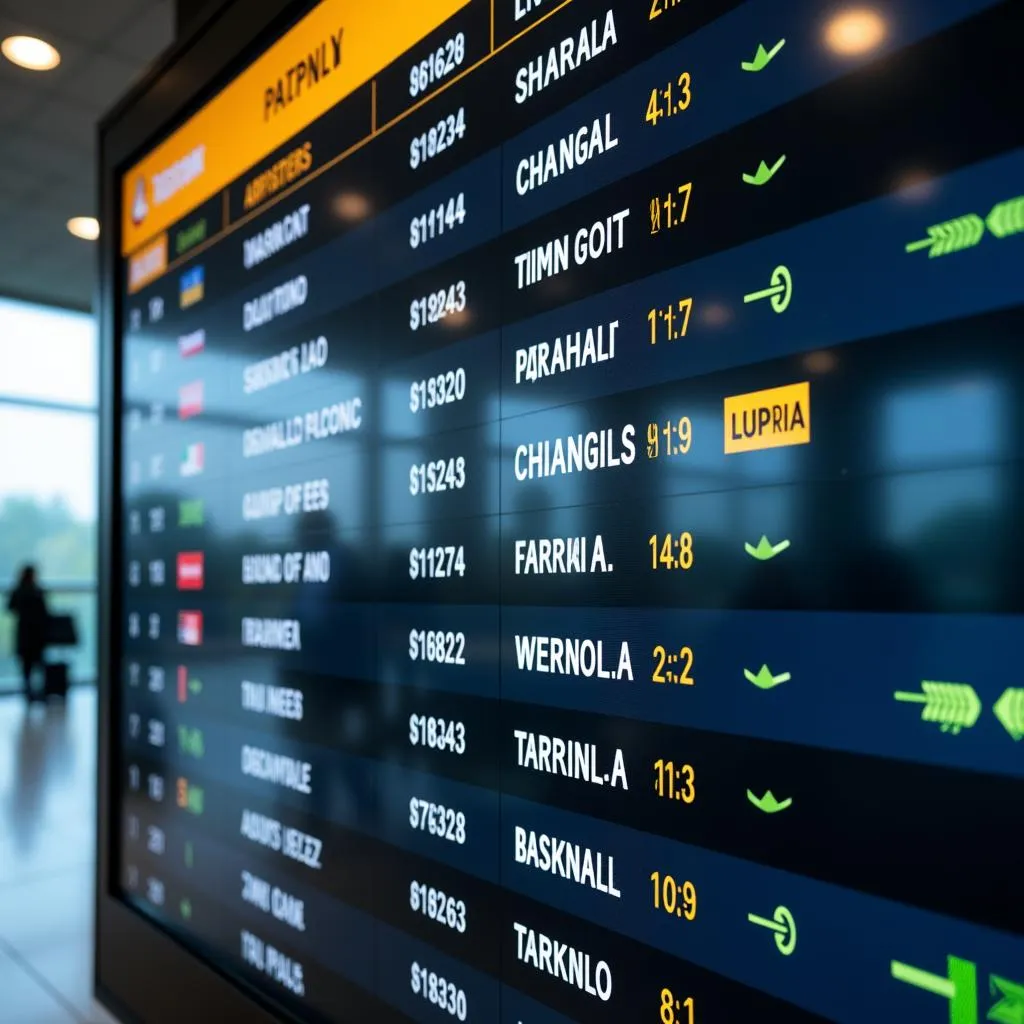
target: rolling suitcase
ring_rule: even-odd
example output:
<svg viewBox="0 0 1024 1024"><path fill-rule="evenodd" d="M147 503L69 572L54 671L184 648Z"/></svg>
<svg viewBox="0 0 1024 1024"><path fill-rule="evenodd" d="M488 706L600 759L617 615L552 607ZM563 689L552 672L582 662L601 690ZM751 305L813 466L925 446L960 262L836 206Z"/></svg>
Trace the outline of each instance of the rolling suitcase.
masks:
<svg viewBox="0 0 1024 1024"><path fill-rule="evenodd" d="M50 662L45 665L44 680L44 693L45 697L55 696L64 699L67 694L69 683L69 667L67 662Z"/></svg>

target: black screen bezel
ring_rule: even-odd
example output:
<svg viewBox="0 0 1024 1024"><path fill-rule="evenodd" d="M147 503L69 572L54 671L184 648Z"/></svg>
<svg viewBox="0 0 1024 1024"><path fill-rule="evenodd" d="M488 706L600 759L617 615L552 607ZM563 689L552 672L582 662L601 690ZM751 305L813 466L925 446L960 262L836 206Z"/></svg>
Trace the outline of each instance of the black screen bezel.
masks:
<svg viewBox="0 0 1024 1024"><path fill-rule="evenodd" d="M104 228L98 252L98 273L94 303L100 362L98 560L98 732L96 874L93 981L96 999L124 1020L151 1024L179 1024L184 1020L272 1022L285 1015L255 990L203 960L116 895L119 834L116 767L118 736L123 586L122 545L122 343L121 178L130 166L212 97L315 4L314 0L212 0L182 38L160 57L150 71L97 126L98 212Z"/></svg>

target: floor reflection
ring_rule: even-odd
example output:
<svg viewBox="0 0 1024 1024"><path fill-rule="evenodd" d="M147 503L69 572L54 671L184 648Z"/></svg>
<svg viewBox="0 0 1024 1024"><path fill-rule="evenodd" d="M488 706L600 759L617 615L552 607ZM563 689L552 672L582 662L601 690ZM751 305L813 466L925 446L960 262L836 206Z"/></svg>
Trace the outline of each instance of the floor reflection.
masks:
<svg viewBox="0 0 1024 1024"><path fill-rule="evenodd" d="M11 1024L91 1024L113 1020L92 1002L91 981L96 746L96 695L93 689L72 690L66 705L56 702L28 706L20 696L0 697L0 991L3 1002L0 1019Z"/></svg>

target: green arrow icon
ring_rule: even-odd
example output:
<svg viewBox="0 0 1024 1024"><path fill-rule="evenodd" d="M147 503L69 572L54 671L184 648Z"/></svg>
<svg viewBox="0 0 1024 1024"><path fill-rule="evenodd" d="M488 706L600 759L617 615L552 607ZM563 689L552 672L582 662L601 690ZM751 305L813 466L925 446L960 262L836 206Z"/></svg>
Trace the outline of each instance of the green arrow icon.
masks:
<svg viewBox="0 0 1024 1024"><path fill-rule="evenodd" d="M786 266L780 265L775 268L772 274L770 286L744 295L743 302L747 304L765 299L770 299L772 309L779 314L784 313L792 300L793 284L791 273Z"/></svg>
<svg viewBox="0 0 1024 1024"><path fill-rule="evenodd" d="M759 44L753 60L741 62L741 67L743 71L755 73L762 71L774 58L782 49L786 43L786 39L781 39L769 52L763 44Z"/></svg>
<svg viewBox="0 0 1024 1024"><path fill-rule="evenodd" d="M787 159L784 153L770 168L765 161L762 160L755 174L751 175L744 173L742 177L743 182L755 186L762 186L768 183L781 168Z"/></svg>
<svg viewBox="0 0 1024 1024"><path fill-rule="evenodd" d="M746 789L748 801L761 811L767 814L775 814L787 810L793 803L793 799L789 798L779 801L770 790L766 791L763 797L757 797L751 789Z"/></svg>
<svg viewBox="0 0 1024 1024"><path fill-rule="evenodd" d="M775 908L772 919L767 919L754 914L748 913L747 917L749 922L772 931L777 949L784 956L789 956L795 951L797 940L797 931L795 921L791 912L787 907L781 905Z"/></svg>
<svg viewBox="0 0 1024 1024"><path fill-rule="evenodd" d="M180 912L182 917L187 920L191 918L192 912L191 902L187 899L183 899L180 904Z"/></svg>
<svg viewBox="0 0 1024 1024"><path fill-rule="evenodd" d="M748 669L744 669L744 675L748 682L763 690L768 690L790 681L791 675L788 671L775 676L766 664L764 664L756 675Z"/></svg>
<svg viewBox="0 0 1024 1024"><path fill-rule="evenodd" d="M927 249L929 258L941 257L973 248L981 242L987 229L996 239L1004 239L1024 232L1024 196L1019 196L996 204L984 220L974 212L930 226L927 230L928 237L911 242L905 246L905 252L912 253Z"/></svg>
<svg viewBox="0 0 1024 1024"><path fill-rule="evenodd" d="M760 561L767 561L782 553L790 547L790 540L785 540L773 545L764 534L762 536L756 547L747 542L744 546L746 553L752 557Z"/></svg>
<svg viewBox="0 0 1024 1024"><path fill-rule="evenodd" d="M986 1019L1001 1024L1024 1024L1024 986L995 975L990 975L990 992L993 997L999 996L1000 1000L987 1012Z"/></svg>
<svg viewBox="0 0 1024 1024"><path fill-rule="evenodd" d="M891 960L891 974L894 979L949 1000L950 1004L949 1024L978 1024L976 967L974 963L952 956L947 956L947 976L938 975L896 960Z"/></svg>
<svg viewBox="0 0 1024 1024"><path fill-rule="evenodd" d="M929 249L929 259L948 255L971 248L979 244L985 234L985 222L977 215L972 213L931 226L927 229L928 237L905 245L906 253L913 253L923 249Z"/></svg>
<svg viewBox="0 0 1024 1024"><path fill-rule="evenodd" d="M981 703L974 689L968 684L934 681L921 681L922 693L895 692L893 696L899 702L923 704L921 721L938 723L942 731L956 735L964 728L973 728L981 712Z"/></svg>
<svg viewBox="0 0 1024 1024"><path fill-rule="evenodd" d="M189 690L193 695L197 695L202 692L203 685L200 679L190 679L188 686Z"/></svg>
<svg viewBox="0 0 1024 1024"><path fill-rule="evenodd" d="M1014 741L1020 741L1024 736L1024 689L1018 688L1007 688L993 707L993 712ZM1023 1018L1020 1024L1024 1024Z"/></svg>

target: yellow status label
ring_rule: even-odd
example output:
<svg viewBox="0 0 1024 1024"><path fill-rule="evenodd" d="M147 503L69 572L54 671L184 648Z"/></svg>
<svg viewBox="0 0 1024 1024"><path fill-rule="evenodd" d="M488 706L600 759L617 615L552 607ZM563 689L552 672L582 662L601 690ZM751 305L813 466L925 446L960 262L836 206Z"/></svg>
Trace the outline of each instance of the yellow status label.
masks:
<svg viewBox="0 0 1024 1024"><path fill-rule="evenodd" d="M811 443L810 382L802 382L785 386L724 398L724 451L728 454Z"/></svg>
<svg viewBox="0 0 1024 1024"><path fill-rule="evenodd" d="M166 270L168 259L168 237L166 233L162 233L155 240L131 257L129 264L129 274L128 291L130 295L138 291L151 281L162 275Z"/></svg>

